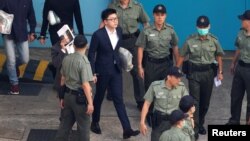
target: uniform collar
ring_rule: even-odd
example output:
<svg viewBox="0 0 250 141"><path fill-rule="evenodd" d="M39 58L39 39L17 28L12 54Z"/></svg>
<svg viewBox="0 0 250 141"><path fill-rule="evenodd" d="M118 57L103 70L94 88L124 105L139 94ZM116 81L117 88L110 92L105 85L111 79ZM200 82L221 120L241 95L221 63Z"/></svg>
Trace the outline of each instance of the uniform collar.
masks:
<svg viewBox="0 0 250 141"><path fill-rule="evenodd" d="M167 82L165 82L166 80L165 79L161 81L161 87L167 89L168 90L172 90L177 88L175 87L171 89L167 87L165 83Z"/></svg>
<svg viewBox="0 0 250 141"><path fill-rule="evenodd" d="M85 56L85 53L79 51L75 51L75 54L82 56Z"/></svg>
<svg viewBox="0 0 250 141"><path fill-rule="evenodd" d="M165 23L164 23L161 29L162 30L166 29L167 27ZM155 25L154 23L152 26L152 27L154 30L158 30L157 29Z"/></svg>
<svg viewBox="0 0 250 141"><path fill-rule="evenodd" d="M181 129L175 126L172 126L171 129L174 130L180 130L183 131Z"/></svg>
<svg viewBox="0 0 250 141"><path fill-rule="evenodd" d="M244 36L249 37L250 37L250 35L247 34L247 30L243 29L242 30L244 31L242 31L244 35Z"/></svg>
<svg viewBox="0 0 250 141"><path fill-rule="evenodd" d="M196 40L201 40L200 37L201 36L197 33L195 37ZM204 40L210 40L211 38L210 33L208 33L207 38Z"/></svg>

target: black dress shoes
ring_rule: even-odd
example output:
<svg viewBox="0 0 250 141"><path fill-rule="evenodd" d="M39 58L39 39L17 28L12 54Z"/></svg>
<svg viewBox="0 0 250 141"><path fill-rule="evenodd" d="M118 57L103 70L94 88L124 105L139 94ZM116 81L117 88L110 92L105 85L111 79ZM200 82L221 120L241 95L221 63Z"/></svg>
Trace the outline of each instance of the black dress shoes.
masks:
<svg viewBox="0 0 250 141"><path fill-rule="evenodd" d="M91 131L97 134L101 134L101 130L98 122L92 122L91 125Z"/></svg>
<svg viewBox="0 0 250 141"><path fill-rule="evenodd" d="M199 129L199 134L205 135L206 133L206 128L205 130L204 126L200 126Z"/></svg>
<svg viewBox="0 0 250 141"><path fill-rule="evenodd" d="M138 130L134 130L130 129L125 131L124 131L123 135L123 139L127 139L131 137L132 136L136 136L141 132Z"/></svg>

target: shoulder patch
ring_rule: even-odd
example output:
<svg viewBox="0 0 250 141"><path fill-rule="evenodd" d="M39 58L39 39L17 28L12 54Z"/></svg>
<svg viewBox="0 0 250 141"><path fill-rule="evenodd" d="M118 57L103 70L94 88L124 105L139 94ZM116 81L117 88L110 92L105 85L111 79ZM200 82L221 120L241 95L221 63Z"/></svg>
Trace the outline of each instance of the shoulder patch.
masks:
<svg viewBox="0 0 250 141"><path fill-rule="evenodd" d="M165 23L166 26L173 29L173 26L167 23L166 25Z"/></svg>
<svg viewBox="0 0 250 141"><path fill-rule="evenodd" d="M151 26L148 26L143 28L146 30L147 30L151 28Z"/></svg>
<svg viewBox="0 0 250 141"><path fill-rule="evenodd" d="M151 85L153 86L162 84L161 83L161 81L154 81L154 83L153 81Z"/></svg>
<svg viewBox="0 0 250 141"><path fill-rule="evenodd" d="M217 37L214 35L210 33L209 35L213 38L217 40Z"/></svg>
<svg viewBox="0 0 250 141"><path fill-rule="evenodd" d="M143 32L146 34L148 34L150 31L152 27L150 26L143 28Z"/></svg>
<svg viewBox="0 0 250 141"><path fill-rule="evenodd" d="M197 36L197 34L192 34L190 35L189 35L187 39L189 39L193 38Z"/></svg>
<svg viewBox="0 0 250 141"><path fill-rule="evenodd" d="M133 3L136 5L140 5L141 7L141 5L137 0L133 0Z"/></svg>
<svg viewBox="0 0 250 141"><path fill-rule="evenodd" d="M243 34L247 31L243 28L240 28L239 32L237 33L239 34Z"/></svg>
<svg viewBox="0 0 250 141"><path fill-rule="evenodd" d="M90 63L87 57L85 56L82 57L85 63Z"/></svg>

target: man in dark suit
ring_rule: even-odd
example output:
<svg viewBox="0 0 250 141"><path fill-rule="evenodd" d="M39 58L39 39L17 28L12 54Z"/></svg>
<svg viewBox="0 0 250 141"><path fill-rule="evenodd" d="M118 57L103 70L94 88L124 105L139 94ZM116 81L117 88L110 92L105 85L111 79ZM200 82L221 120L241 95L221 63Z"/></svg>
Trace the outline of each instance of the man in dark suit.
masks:
<svg viewBox="0 0 250 141"><path fill-rule="evenodd" d="M101 134L101 130L99 124L100 119L101 105L103 101L105 92L108 86L110 88L115 108L123 128L123 138L126 139L139 134L138 130L134 131L131 127L130 122L128 118L123 100L122 89L123 91L122 84L122 75L121 64L118 52L120 45L120 41L122 34L122 30L118 27L118 19L117 15L116 10L112 9L105 9L102 13L101 17L105 25L105 27L99 29L93 34L90 45L88 57L91 64L92 70L94 74L94 81L96 81L96 93L94 99L94 105L95 109L93 113L91 127L92 131L97 134Z"/></svg>

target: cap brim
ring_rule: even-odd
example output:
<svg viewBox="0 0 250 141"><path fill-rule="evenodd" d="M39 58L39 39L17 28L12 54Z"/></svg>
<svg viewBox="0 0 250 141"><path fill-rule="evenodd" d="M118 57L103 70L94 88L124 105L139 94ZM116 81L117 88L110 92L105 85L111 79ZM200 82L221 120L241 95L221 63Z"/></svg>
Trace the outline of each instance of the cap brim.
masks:
<svg viewBox="0 0 250 141"><path fill-rule="evenodd" d="M188 116L188 114L184 113L182 117L179 117L179 119L171 120L170 118L170 123L173 125L177 123L178 121L185 120Z"/></svg>
<svg viewBox="0 0 250 141"><path fill-rule="evenodd" d="M209 25L209 23L203 23L201 24L197 24L197 27L202 28L207 28Z"/></svg>
<svg viewBox="0 0 250 141"><path fill-rule="evenodd" d="M167 12L163 10L157 10L152 13L160 13L165 14Z"/></svg>

